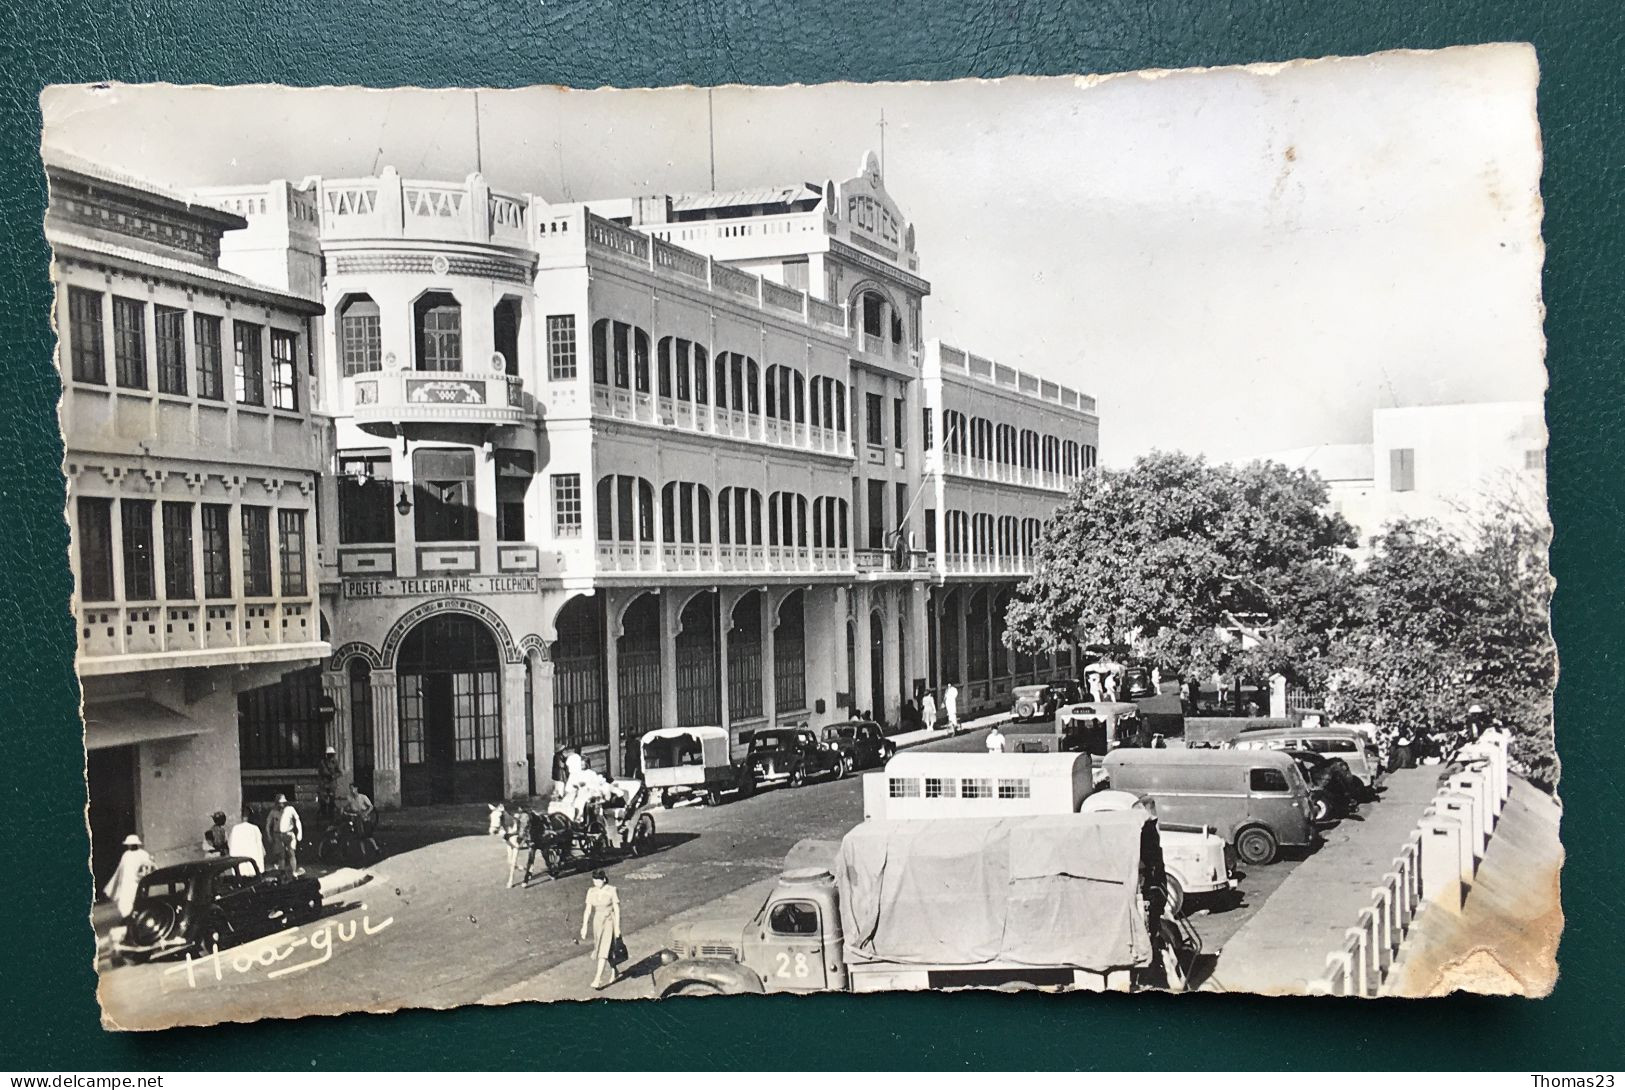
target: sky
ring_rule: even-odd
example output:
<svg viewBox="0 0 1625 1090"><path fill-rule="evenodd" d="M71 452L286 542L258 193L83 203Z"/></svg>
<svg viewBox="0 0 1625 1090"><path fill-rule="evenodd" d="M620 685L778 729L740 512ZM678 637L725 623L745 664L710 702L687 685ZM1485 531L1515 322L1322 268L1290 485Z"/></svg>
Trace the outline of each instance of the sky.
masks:
<svg viewBox="0 0 1625 1090"><path fill-rule="evenodd" d="M1121 466L1150 449L1182 449L1225 459L1322 444L1368 441L1372 409L1397 405L1540 399L1545 387L1539 294L1540 159L1532 50L1501 45L1265 67L1089 78L715 89L710 104L717 189L848 178L883 140L885 185L916 229L922 274L933 284L925 309L926 335L1076 387L1099 400L1102 463ZM391 164L407 178L460 178L479 167L493 187L560 201L711 189L706 90L485 90L477 98L469 91L121 86L46 90L44 144L177 188L320 176L357 178Z"/></svg>

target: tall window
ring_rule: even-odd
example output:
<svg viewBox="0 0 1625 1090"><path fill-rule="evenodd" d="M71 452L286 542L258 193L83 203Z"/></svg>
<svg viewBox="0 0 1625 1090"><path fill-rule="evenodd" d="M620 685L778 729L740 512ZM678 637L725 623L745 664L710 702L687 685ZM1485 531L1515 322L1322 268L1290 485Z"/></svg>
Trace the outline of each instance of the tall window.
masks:
<svg viewBox="0 0 1625 1090"><path fill-rule="evenodd" d="M906 436L906 423L905 419L906 405L904 398L893 398L893 444L895 448L901 450L905 448Z"/></svg>
<svg viewBox="0 0 1625 1090"><path fill-rule="evenodd" d="M244 504L241 508L241 524L243 540L243 592L246 597L268 597L272 595L270 524L270 508Z"/></svg>
<svg viewBox="0 0 1625 1090"><path fill-rule="evenodd" d="M238 711L239 742L242 769L310 769L319 762L326 735L321 709L323 692L320 666L286 673L278 682L240 693Z"/></svg>
<svg viewBox="0 0 1625 1090"><path fill-rule="evenodd" d="M194 597L192 503L167 501L162 504L162 525L164 552L165 596L172 600L186 600Z"/></svg>
<svg viewBox="0 0 1625 1090"><path fill-rule="evenodd" d="M272 406L277 409L295 411L299 408L297 388L298 374L296 365L297 335L286 331L273 329L270 336L271 350L271 380Z"/></svg>
<svg viewBox="0 0 1625 1090"><path fill-rule="evenodd" d="M200 398L215 400L223 400L222 320L217 316L194 313L194 340L196 348L197 393Z"/></svg>
<svg viewBox="0 0 1625 1090"><path fill-rule="evenodd" d="M496 450L495 456L497 515L497 540L515 542L527 540L526 527L526 498L534 476L535 458L532 452L520 450Z"/></svg>
<svg viewBox="0 0 1625 1090"><path fill-rule="evenodd" d="M884 547L885 525L885 481L871 480L867 482L868 534L868 548L879 549Z"/></svg>
<svg viewBox="0 0 1625 1090"><path fill-rule="evenodd" d="M278 514L281 590L283 596L303 596L308 593L306 540L305 535L305 512L301 510L278 510Z"/></svg>
<svg viewBox="0 0 1625 1090"><path fill-rule="evenodd" d="M454 297L445 293L429 293L419 299L414 308L417 349L417 369L424 371L462 371L462 345L460 307Z"/></svg>
<svg viewBox="0 0 1625 1090"><path fill-rule="evenodd" d="M85 602L106 602L114 599L114 568L111 514L112 501L104 498L82 497L77 500L77 530L80 565L79 580L80 599Z"/></svg>
<svg viewBox="0 0 1625 1090"><path fill-rule="evenodd" d="M519 373L519 348L521 317L521 302L517 299L508 295L494 306L492 315L493 343L496 352L503 357L505 374L516 377Z"/></svg>
<svg viewBox="0 0 1625 1090"><path fill-rule="evenodd" d="M187 394L187 369L185 347L185 310L155 305L154 322L156 340L158 389L161 393L183 395Z"/></svg>
<svg viewBox="0 0 1625 1090"><path fill-rule="evenodd" d="M124 581L124 596L127 601L147 601L156 599L153 547L153 500L122 499L120 503Z"/></svg>
<svg viewBox="0 0 1625 1090"><path fill-rule="evenodd" d="M235 397L240 404L264 406L265 402L262 338L263 326L240 321L233 321Z"/></svg>
<svg viewBox="0 0 1625 1090"><path fill-rule="evenodd" d="M884 446L883 397L876 393L866 393L866 436L869 446Z"/></svg>
<svg viewBox="0 0 1625 1090"><path fill-rule="evenodd" d="M582 535L583 520L580 474L554 474L551 479L554 531L555 538L578 538Z"/></svg>
<svg viewBox="0 0 1625 1090"><path fill-rule="evenodd" d="M575 316L571 314L561 315L551 315L547 317L547 335L549 376L552 381L568 381L577 378L577 349Z"/></svg>
<svg viewBox="0 0 1625 1090"><path fill-rule="evenodd" d="M381 330L381 317L379 307L370 297L362 295L354 298L346 304L340 314L339 335L343 375L347 377L380 370L382 365Z"/></svg>
<svg viewBox="0 0 1625 1090"><path fill-rule="evenodd" d="M930 407L922 407L922 451L929 453L933 448L933 426L932 411Z"/></svg>
<svg viewBox="0 0 1625 1090"><path fill-rule="evenodd" d="M71 368L72 378L77 381L102 384L106 383L103 329L103 294L74 286L68 290Z"/></svg>
<svg viewBox="0 0 1625 1090"><path fill-rule="evenodd" d="M204 504L201 508L201 525L204 567L204 593L207 598L232 598L229 528L230 509L228 505Z"/></svg>
<svg viewBox="0 0 1625 1090"><path fill-rule="evenodd" d="M145 335L145 304L136 300L113 297L113 315L116 382L121 388L148 389Z"/></svg>
<svg viewBox="0 0 1625 1090"><path fill-rule="evenodd" d="M397 499L393 488L390 455L379 452L341 452L338 459L339 541L344 544L393 542Z"/></svg>
<svg viewBox="0 0 1625 1090"><path fill-rule="evenodd" d="M474 502L474 456L472 450L429 449L416 451L413 461L415 502L414 508L416 535L420 542L476 540L478 535L477 514Z"/></svg>

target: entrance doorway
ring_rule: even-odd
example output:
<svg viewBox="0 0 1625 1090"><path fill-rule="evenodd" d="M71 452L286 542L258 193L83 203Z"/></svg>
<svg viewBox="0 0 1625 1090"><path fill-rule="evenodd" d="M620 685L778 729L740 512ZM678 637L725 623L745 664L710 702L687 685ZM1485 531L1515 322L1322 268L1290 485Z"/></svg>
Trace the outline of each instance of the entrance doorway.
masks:
<svg viewBox="0 0 1625 1090"><path fill-rule="evenodd" d="M111 877L123 852L122 842L125 837L138 831L138 746L127 745L89 750L87 754L87 779L92 859L92 867L97 889L101 888Z"/></svg>
<svg viewBox="0 0 1625 1090"><path fill-rule="evenodd" d="M410 632L403 643L397 663L403 805L497 800L503 793L500 692L502 660L490 631L479 620L459 614L440 614L422 622Z"/></svg>

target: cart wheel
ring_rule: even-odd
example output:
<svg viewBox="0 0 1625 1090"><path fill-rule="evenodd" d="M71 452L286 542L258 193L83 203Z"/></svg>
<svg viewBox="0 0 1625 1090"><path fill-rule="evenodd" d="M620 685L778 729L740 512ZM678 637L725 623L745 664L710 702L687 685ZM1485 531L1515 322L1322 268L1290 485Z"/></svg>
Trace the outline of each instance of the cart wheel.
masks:
<svg viewBox="0 0 1625 1090"><path fill-rule="evenodd" d="M1178 917L1182 915L1186 896L1183 885L1173 873L1165 873L1165 882L1166 899L1165 906L1166 913L1171 917Z"/></svg>
<svg viewBox="0 0 1625 1090"><path fill-rule="evenodd" d="M645 813L639 816L633 827L630 839L630 849L633 855L642 855L652 850L656 827L655 820L651 814Z"/></svg>

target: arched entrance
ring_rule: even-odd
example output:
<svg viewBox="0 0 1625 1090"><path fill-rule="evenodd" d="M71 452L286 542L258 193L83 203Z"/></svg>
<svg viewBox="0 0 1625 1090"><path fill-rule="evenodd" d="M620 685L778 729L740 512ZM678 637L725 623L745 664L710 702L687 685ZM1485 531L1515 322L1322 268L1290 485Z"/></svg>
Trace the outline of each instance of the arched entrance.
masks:
<svg viewBox="0 0 1625 1090"><path fill-rule="evenodd" d="M371 666L364 658L357 656L350 660L348 671L351 747L351 780L370 798L374 796L375 789L374 776L374 720L372 694Z"/></svg>
<svg viewBox="0 0 1625 1090"><path fill-rule="evenodd" d="M490 800L503 795L502 739L500 698L502 659L491 631L476 618L458 612L430 616L412 629L404 639L397 659L402 801L404 805Z"/></svg>
<svg viewBox="0 0 1625 1090"><path fill-rule="evenodd" d="M675 644L677 724L681 726L716 725L721 723L719 694L718 645L718 595L712 591L703 591L694 595L683 608L680 619L681 630Z"/></svg>

